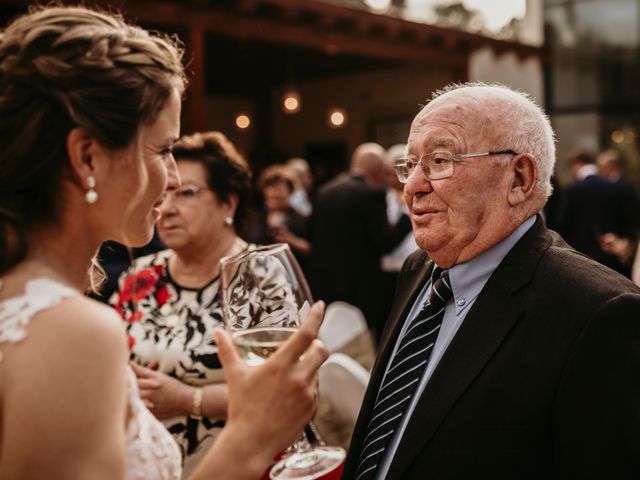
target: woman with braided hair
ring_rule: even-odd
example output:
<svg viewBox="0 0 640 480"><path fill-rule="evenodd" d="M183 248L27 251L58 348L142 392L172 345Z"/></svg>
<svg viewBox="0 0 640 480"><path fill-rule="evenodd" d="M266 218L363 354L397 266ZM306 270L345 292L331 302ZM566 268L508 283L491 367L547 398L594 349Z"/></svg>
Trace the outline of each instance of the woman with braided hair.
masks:
<svg viewBox="0 0 640 480"><path fill-rule="evenodd" d="M120 320L114 311L83 296L92 256L107 238L136 247L149 241L164 193L180 186L171 148L179 133L180 98L185 84L180 50L175 41L127 24L118 17L76 7L44 7L18 18L0 33L0 268L0 471L5 479L177 479L180 475L180 454L171 436L146 409L137 394L135 378L126 364L127 348ZM192 478L257 478L273 456L292 441L312 414L315 372L328 353L314 338L322 318L322 306L317 304L297 334L261 367L245 367L224 332L217 334L220 360L225 368L229 392L228 424Z"/></svg>

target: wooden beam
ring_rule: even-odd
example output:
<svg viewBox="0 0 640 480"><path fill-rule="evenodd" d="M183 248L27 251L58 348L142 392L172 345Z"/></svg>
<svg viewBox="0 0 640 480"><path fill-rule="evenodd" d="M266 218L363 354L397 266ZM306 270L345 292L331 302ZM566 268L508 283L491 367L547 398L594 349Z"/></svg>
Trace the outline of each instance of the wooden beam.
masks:
<svg viewBox="0 0 640 480"><path fill-rule="evenodd" d="M207 9L188 8L172 3L154 2L152 7L144 2L132 2L127 4L123 12L127 17L169 28L188 28L193 23L204 25L209 32L243 40L265 41L306 47L327 52L327 47L334 53L422 64L436 64L453 67L467 61L466 55L423 48L416 48L408 42L394 42L384 36L376 37L355 34L349 31L324 30L320 27L297 24L279 23L263 18L251 16L239 16L232 13Z"/></svg>
<svg viewBox="0 0 640 480"><path fill-rule="evenodd" d="M201 131L205 130L207 125L206 112L206 98L205 77L204 72L206 72L206 52L205 29L201 23L192 23L189 28L185 44L187 52L187 60L189 60L189 70L195 73L191 75L189 88L186 94L185 109L185 125L183 131Z"/></svg>
<svg viewBox="0 0 640 480"><path fill-rule="evenodd" d="M455 66L465 62L469 51L487 46L499 54L514 51L520 59L533 55L545 61L546 57L542 48L490 38L467 32L414 22L391 16L373 14L367 11L316 0L307 0L296 2L289 0L238 0L225 8L192 0L175 1L167 0L94 0L97 5L107 8L120 7L124 15L131 19L169 29L175 28L188 31L193 23L200 23L210 33L242 39L295 45L335 54L344 54L410 63ZM29 5L30 0L2 0L13 5ZM268 18L260 14L265 8L270 12ZM306 20L297 22L298 17Z"/></svg>

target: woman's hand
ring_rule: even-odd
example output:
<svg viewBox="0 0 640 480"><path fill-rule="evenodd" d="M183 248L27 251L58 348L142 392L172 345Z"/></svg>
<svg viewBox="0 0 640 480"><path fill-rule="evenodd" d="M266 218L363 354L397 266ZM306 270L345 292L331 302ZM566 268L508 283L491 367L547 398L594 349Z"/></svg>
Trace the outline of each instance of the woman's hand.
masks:
<svg viewBox="0 0 640 480"><path fill-rule="evenodd" d="M316 337L324 315L324 304L318 301L311 309L309 315L298 330L263 365L249 367L240 358L226 332L218 331L214 333L218 346L218 355L226 373L229 395L228 422L220 436L192 478L196 479L207 478L224 468L226 478L255 478L259 476L276 454L288 447L299 437L305 425L311 418L315 409L316 372L328 355L326 348ZM236 458L248 459L236 465L226 461L230 455Z"/></svg>
<svg viewBox="0 0 640 480"><path fill-rule="evenodd" d="M171 418L172 417L189 415L192 411L193 393L194 388L181 382L173 377L146 367L131 362L131 366L137 378L141 399L150 411L159 419Z"/></svg>

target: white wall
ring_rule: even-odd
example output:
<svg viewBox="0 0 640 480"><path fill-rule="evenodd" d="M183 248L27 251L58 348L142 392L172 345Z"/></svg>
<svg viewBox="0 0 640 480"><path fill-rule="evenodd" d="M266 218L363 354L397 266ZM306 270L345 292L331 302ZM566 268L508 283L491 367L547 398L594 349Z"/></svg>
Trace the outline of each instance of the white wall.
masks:
<svg viewBox="0 0 640 480"><path fill-rule="evenodd" d="M471 55L469 66L469 77L470 81L495 82L527 92L539 105L544 106L544 79L542 66L540 61L537 57L531 56L524 60L520 60L515 54L511 52L497 56L489 47L478 50Z"/></svg>
<svg viewBox="0 0 640 480"><path fill-rule="evenodd" d="M544 43L544 9L543 0L526 0L526 13L521 25L517 41L534 46L542 46Z"/></svg>

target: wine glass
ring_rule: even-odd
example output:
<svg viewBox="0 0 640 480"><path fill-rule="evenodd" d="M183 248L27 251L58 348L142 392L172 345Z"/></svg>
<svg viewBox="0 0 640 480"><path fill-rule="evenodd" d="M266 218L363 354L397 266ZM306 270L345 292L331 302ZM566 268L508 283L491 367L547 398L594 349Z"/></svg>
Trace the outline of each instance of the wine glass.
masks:
<svg viewBox="0 0 640 480"><path fill-rule="evenodd" d="M288 245L281 243L249 250L236 255L222 258L220 262L221 288L221 303L225 325L241 358L250 366L261 365L293 334L308 314L312 301L311 294L305 278ZM306 439L297 442L286 456L272 468L270 475L273 480L292 479L316 479L335 470L344 461L345 453L343 448L311 445L317 441Z"/></svg>

